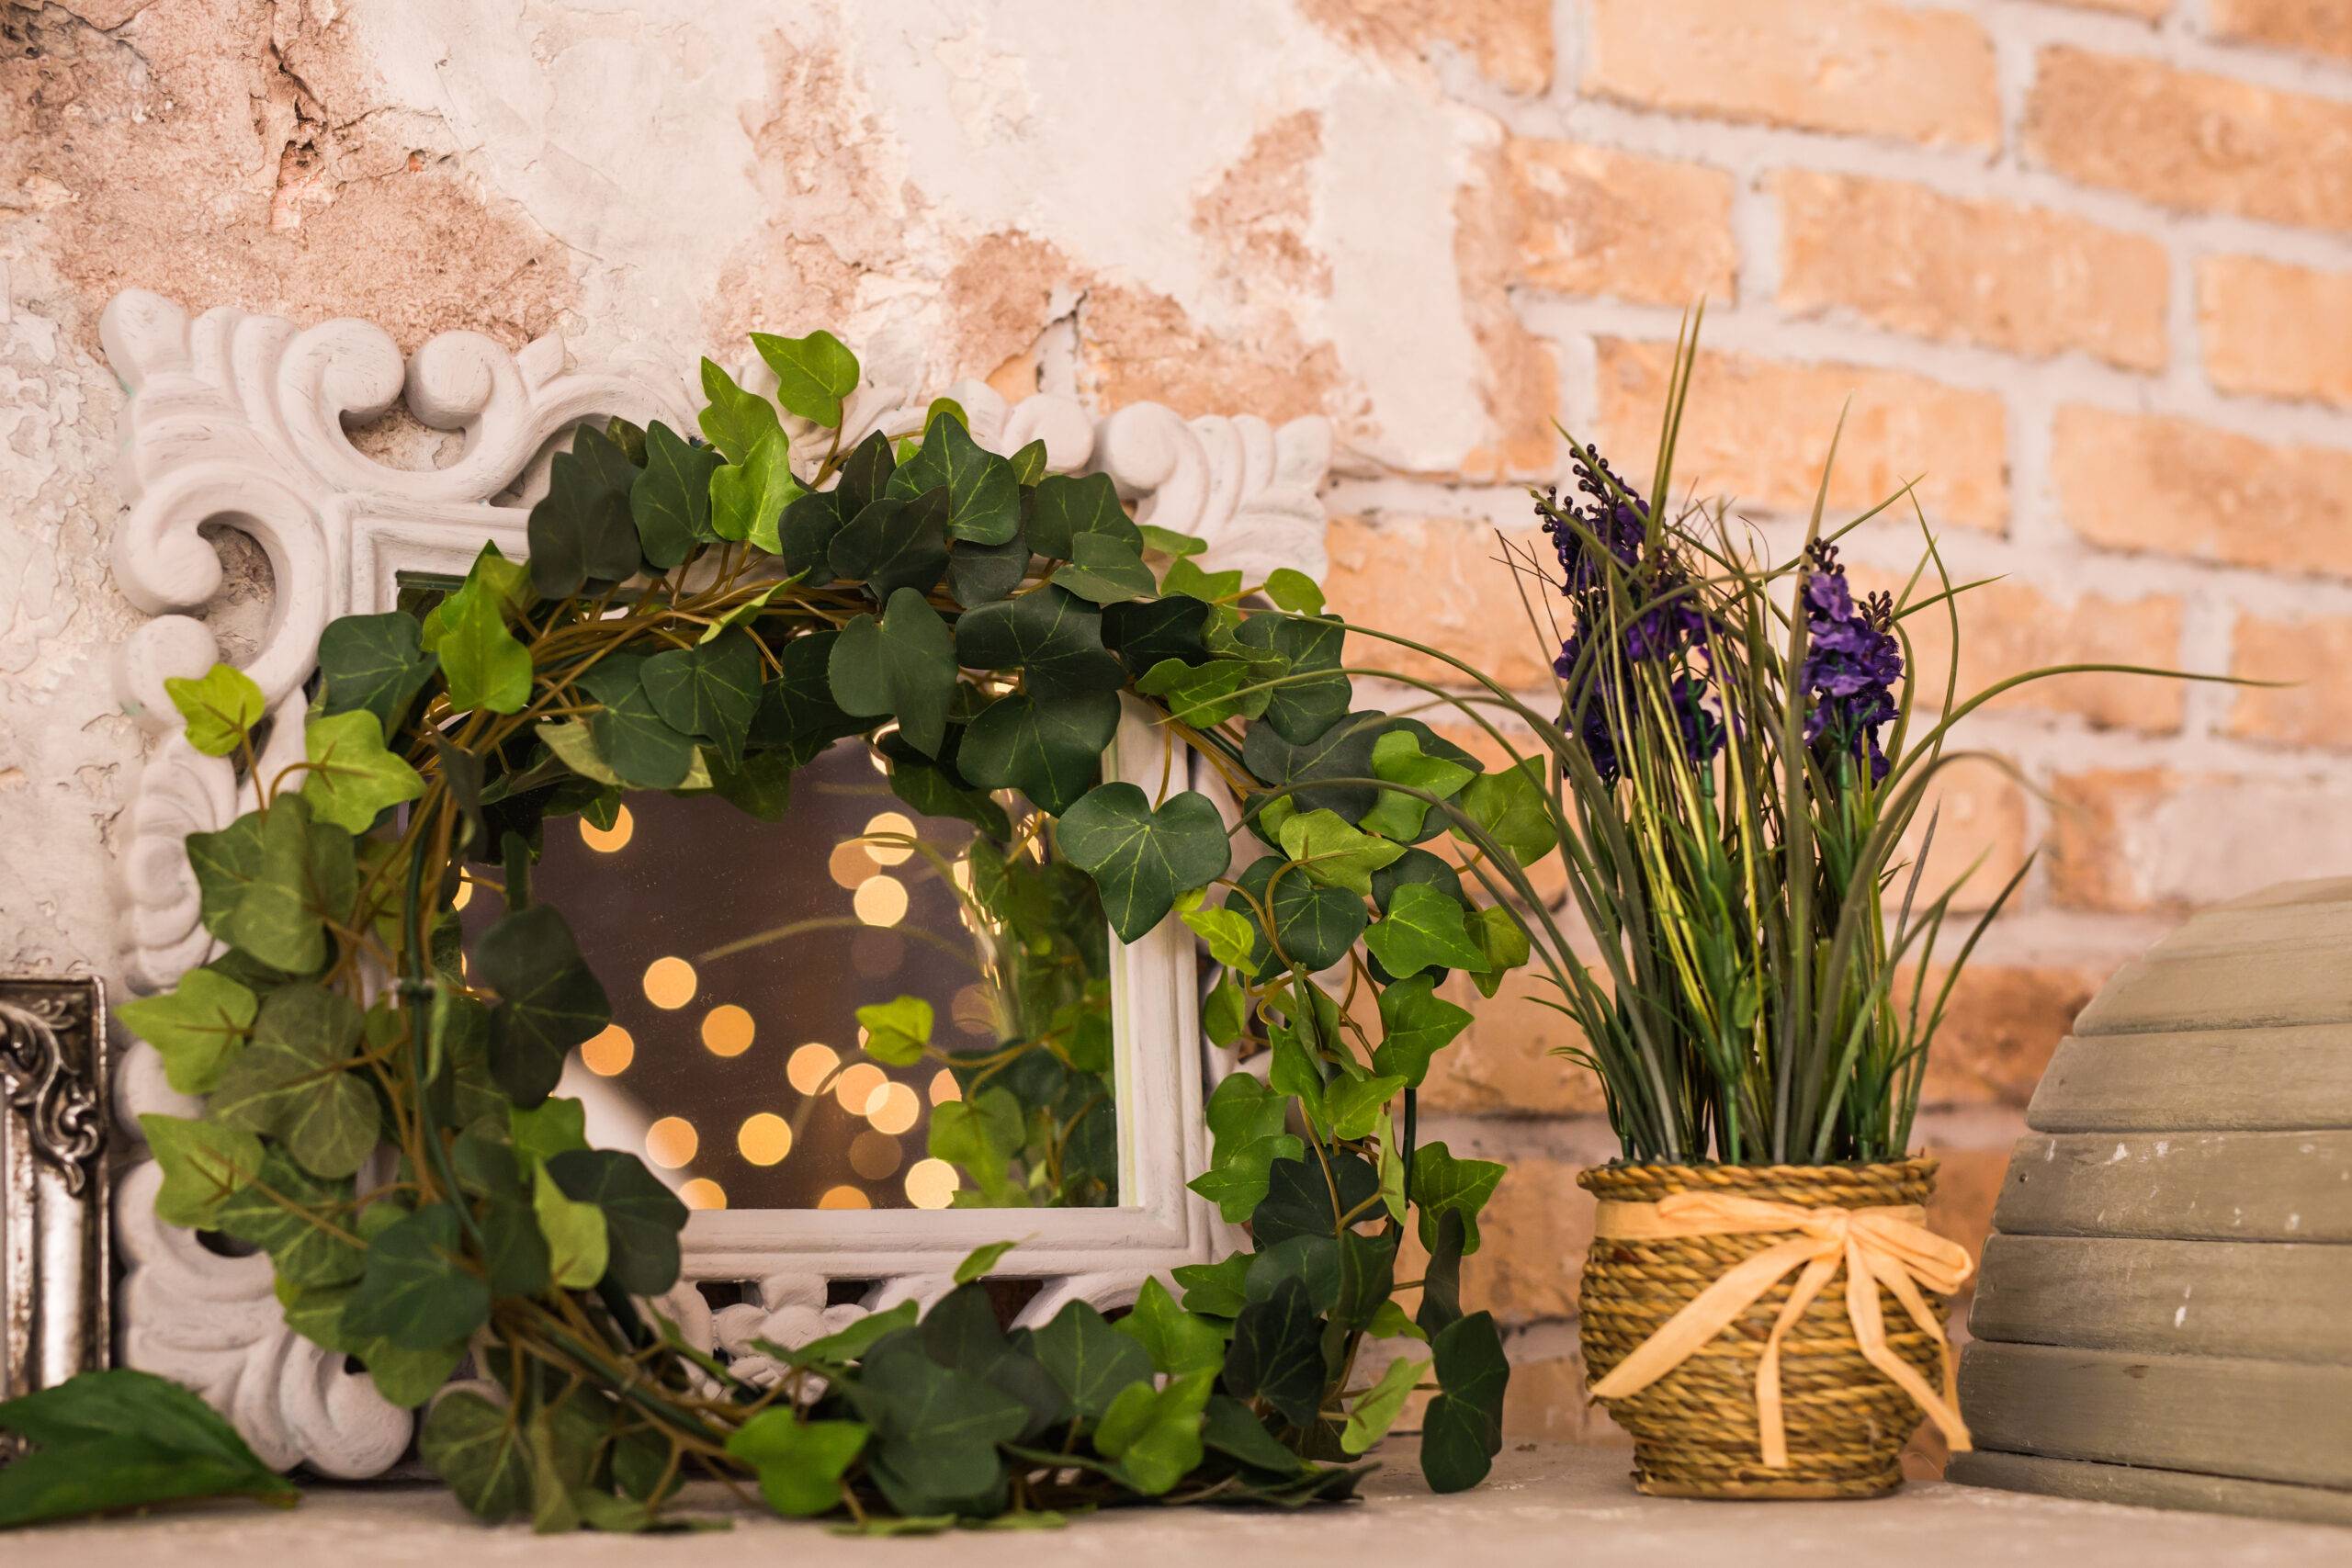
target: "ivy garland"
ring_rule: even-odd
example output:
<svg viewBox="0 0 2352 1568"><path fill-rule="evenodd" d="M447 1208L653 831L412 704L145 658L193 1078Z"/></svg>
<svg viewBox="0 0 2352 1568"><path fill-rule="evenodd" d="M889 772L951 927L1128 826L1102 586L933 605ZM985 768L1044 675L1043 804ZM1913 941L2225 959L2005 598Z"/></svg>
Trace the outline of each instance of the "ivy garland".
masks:
<svg viewBox="0 0 2352 1568"><path fill-rule="evenodd" d="M1134 523L1108 478L1047 474L1044 446L983 451L952 402L934 403L920 439L841 439L857 360L826 333L754 339L795 423L706 360L700 441L655 425L580 429L529 518L527 565L488 547L446 596L326 627L301 761L260 781L258 808L188 842L205 924L227 951L124 1014L204 1114L141 1118L163 1176L158 1214L266 1250L291 1326L364 1366L387 1399L424 1406L423 1458L485 1520L526 1514L538 1528L646 1529L686 1477L750 1476L776 1511L896 1530L1147 1499L1301 1501L1350 1495L1370 1450L1434 1370L1420 1461L1438 1490L1475 1485L1498 1447L1506 1364L1491 1316L1460 1311L1459 1271L1502 1168L1415 1142L1414 1088L1470 1015L1433 993L1452 968L1492 992L1530 945L1509 904L1465 892L1460 863L1490 896L1516 890L1555 840L1532 765L1492 773L1417 720L1353 710L1340 625L1300 572L1250 583L1196 563L1200 541ZM689 1345L656 1300L678 1284L684 1206L636 1156L585 1145L578 1103L550 1098L568 1053L607 1023L607 1000L559 911L528 892L542 823L569 812L608 822L627 789L717 794L759 819L783 814L794 769L847 737L870 740L909 804L977 825L976 899L1003 918L1021 867L1079 868L1116 935L1134 942L1175 912L1224 970L1204 1010L1210 1036L1247 1060L1208 1099L1214 1165L1193 1186L1252 1235L1251 1249L1150 1283L1121 1321L1073 1303L1040 1329L1003 1332L980 1280L1004 1248L982 1248L927 1314L908 1303L740 1370ZM1236 829L1202 794L1097 781L1126 692L1141 694L1241 803ZM192 745L256 771L263 694L233 668L171 684ZM956 1151L992 1202L1026 1192L1020 1133L974 1111ZM501 862L503 911L465 954L453 903L468 859ZM1051 857L1018 853L999 801L1012 790L1050 815ZM947 1060L921 1021L896 1018L868 1049ZM1374 1377L1358 1363L1371 1340L1426 1342ZM1395 1278L1408 1224L1429 1255L1421 1280ZM1470 847L1450 862L1422 845L1450 829Z"/></svg>

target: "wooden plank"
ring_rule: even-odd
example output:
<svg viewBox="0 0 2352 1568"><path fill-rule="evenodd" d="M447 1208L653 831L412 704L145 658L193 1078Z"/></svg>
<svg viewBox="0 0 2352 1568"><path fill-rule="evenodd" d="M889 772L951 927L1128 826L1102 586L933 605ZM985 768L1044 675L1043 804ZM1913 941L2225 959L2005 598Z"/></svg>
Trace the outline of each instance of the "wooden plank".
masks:
<svg viewBox="0 0 2352 1568"><path fill-rule="evenodd" d="M2199 917L2199 920L2233 920L2217 942L2185 942L2188 928L2119 971L2075 1020L2073 1032L2084 1036L2211 1029L2296 1026L2352 1021L2352 966L2342 960L2352 948L2352 918L2324 921L2324 941L2292 930L2294 921L2312 919L2310 910L2290 908L2277 911L2225 911ZM2323 906L2332 917L2340 907Z"/></svg>
<svg viewBox="0 0 2352 1568"><path fill-rule="evenodd" d="M2143 1468L1981 1450L1951 1457L1945 1477L1955 1483L2120 1505L2241 1515L2268 1519L2352 1526L2352 1492Z"/></svg>
<svg viewBox="0 0 2352 1568"><path fill-rule="evenodd" d="M2028 1126L2041 1132L2352 1129L2352 1022L2286 1028L2255 1028L2066 1038L2061 1042L2029 1106Z"/></svg>
<svg viewBox="0 0 2352 1568"><path fill-rule="evenodd" d="M2008 1235L1995 1234L1986 1242L1968 1325L1974 1338L2132 1352L2312 1362L2352 1368L2352 1247L2257 1243Z"/></svg>
<svg viewBox="0 0 2352 1568"><path fill-rule="evenodd" d="M2165 1356L1978 1341L1963 1352L1960 1377L1962 1406L1978 1446L1989 1450L2321 1486L2352 1488L2352 1368L2223 1358Z"/></svg>
<svg viewBox="0 0 2352 1568"><path fill-rule="evenodd" d="M2352 1131L2028 1135L2020 1140L2009 1164L1994 1217L1995 1228L2007 1235L2108 1235L2165 1239L2352 1243Z"/></svg>
<svg viewBox="0 0 2352 1568"><path fill-rule="evenodd" d="M2216 908L2228 909L2335 903L2352 903L2352 876L2308 879L2281 883L2226 902Z"/></svg>

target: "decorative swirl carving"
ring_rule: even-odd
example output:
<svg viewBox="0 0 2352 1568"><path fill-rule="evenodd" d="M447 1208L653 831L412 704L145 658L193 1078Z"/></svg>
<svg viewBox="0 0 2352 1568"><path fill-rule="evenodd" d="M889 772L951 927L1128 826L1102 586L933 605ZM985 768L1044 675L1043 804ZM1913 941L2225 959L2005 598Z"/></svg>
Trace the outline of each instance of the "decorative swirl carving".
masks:
<svg viewBox="0 0 2352 1568"><path fill-rule="evenodd" d="M1295 420L1277 430L1258 416L1204 416L1187 421L1159 404L1137 404L1115 412L1102 422L1091 465L1113 479L1125 497L1140 500L1138 520L1206 540L1202 564L1208 568L1243 570L1246 581L1258 581L1276 568L1290 567L1319 579L1328 565L1324 541L1325 515L1317 493L1331 459L1331 433L1328 422L1318 418Z"/></svg>
<svg viewBox="0 0 2352 1568"><path fill-rule="evenodd" d="M0 999L0 1104L26 1114L33 1153L59 1169L69 1193L79 1196L90 1183L105 1143L106 1119L89 1075L75 1070L64 1041L80 1035L82 1058L93 1060L95 1044L88 1033L98 1024L72 996L36 997L24 1006Z"/></svg>

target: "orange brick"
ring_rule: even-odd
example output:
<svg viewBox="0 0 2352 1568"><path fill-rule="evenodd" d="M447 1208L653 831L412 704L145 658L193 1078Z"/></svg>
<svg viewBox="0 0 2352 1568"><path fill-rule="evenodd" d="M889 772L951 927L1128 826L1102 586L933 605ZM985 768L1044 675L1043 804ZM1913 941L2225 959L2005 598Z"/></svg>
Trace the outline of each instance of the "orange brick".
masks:
<svg viewBox="0 0 2352 1568"><path fill-rule="evenodd" d="M1674 491L1728 497L1736 505L1789 512L1809 511L1844 407L1845 420L1829 491L1831 507L1849 513L1880 504L1913 478L1931 522L1999 530L2004 526L2007 504L2005 414L2000 399L1992 393L1960 390L1909 373L1842 365L1798 365L1743 355L1702 354L1677 447ZM1643 483L1650 470L1672 357L1671 345L1604 339L1598 344L1600 444L1619 472Z"/></svg>
<svg viewBox="0 0 2352 1568"><path fill-rule="evenodd" d="M2053 790L2061 807L2053 813L2052 892L2064 905L2115 912L2173 912L2205 907L2352 862L2352 821L2342 791L2321 780L2214 773L2177 774L2163 768L2087 772L2058 778Z"/></svg>
<svg viewBox="0 0 2352 1568"><path fill-rule="evenodd" d="M1606 1107L1599 1084L1588 1068L1553 1053L1561 1047L1581 1047L1585 1036L1569 1018L1534 998L1557 997L1557 989L1532 969L1510 976L1493 998L1482 998L1466 977L1452 976L1444 989L1448 999L1472 1011L1475 1020L1433 1060L1419 1100L1432 1112L1548 1116L1599 1112Z"/></svg>
<svg viewBox="0 0 2352 1568"><path fill-rule="evenodd" d="M1956 882L1961 886L1950 907L1956 915L1986 909L2027 858L2027 792L2021 784L1990 762L1969 760L1945 767L1899 845L1893 900L1899 903L1932 821L1934 836L1919 877L1914 909L1924 909Z"/></svg>
<svg viewBox="0 0 2352 1568"><path fill-rule="evenodd" d="M1592 1240L1593 1201L1575 1182L1580 1167L1544 1156L1524 1156L1509 1161L1509 1170L1480 1215L1481 1249L1464 1262L1464 1305L1470 1310L1488 1307L1505 1325L1565 1317L1575 1313L1585 1255Z"/></svg>
<svg viewBox="0 0 2352 1568"><path fill-rule="evenodd" d="M1724 171L1563 141L1515 140L1509 144L1509 199L1514 204L1518 227L1517 282L1540 288L1679 306L1703 295L1725 299L1733 293L1736 254L1730 226L1733 178Z"/></svg>
<svg viewBox="0 0 2352 1568"><path fill-rule="evenodd" d="M2057 45L2042 51L2027 113L2026 138L2033 156L2044 165L2078 181L2128 192L2169 208L2225 212L2316 228L2352 227L2352 105L2287 93L2223 76L2187 72L2150 60L2120 58Z"/></svg>
<svg viewBox="0 0 2352 1568"><path fill-rule="evenodd" d="M2071 406L2060 410L2054 422L2052 468L2064 518L2079 537L2102 547L2288 571L2352 578L2352 452L2267 443L2176 418Z"/></svg>
<svg viewBox="0 0 2352 1568"><path fill-rule="evenodd" d="M1385 519L1376 522L1343 517L1332 519L1327 537L1331 565L1324 585L1331 609L1351 622L1396 633L1443 649L1512 691L1535 691L1549 684L1555 645L1532 625L1494 529L1462 519ZM1460 672L1429 657L1361 636L1350 637L1346 658L1356 667L1385 669L1457 687L1466 683ZM1548 539L1537 533L1507 536L1549 558ZM1525 584L1540 615L1547 589L1542 581Z"/></svg>
<svg viewBox="0 0 2352 1568"><path fill-rule="evenodd" d="M2352 0L2208 0L2207 28L2213 36L2233 41L2256 43L2313 54L2352 59Z"/></svg>
<svg viewBox="0 0 2352 1568"><path fill-rule="evenodd" d="M2057 3L2080 8L2103 11L2154 20L2162 18L2172 10L2173 0L2057 0Z"/></svg>
<svg viewBox="0 0 2352 1568"><path fill-rule="evenodd" d="M1932 1039L1922 1091L1923 1105L2005 1105L2021 1109L2029 1102L2058 1043L2109 975L2105 966L2073 964L2002 964L1979 962L1966 966L1954 985L1943 1021ZM1949 972L1939 964L1929 972L1920 1010L1928 1014ZM1897 979L1898 1004L1908 1011L1912 977L1907 972Z"/></svg>
<svg viewBox="0 0 2352 1568"><path fill-rule="evenodd" d="M2342 750L2352 747L2352 683L2343 673L2352 670L2352 620L2339 615L2294 619L2241 617L2235 629L2231 673L2250 680L2288 682L2276 689L2243 689L2235 694L2228 725L2229 733L2249 739Z"/></svg>
<svg viewBox="0 0 2352 1568"><path fill-rule="evenodd" d="M1960 701L2011 677L2051 665L2097 663L2172 668L2179 664L2180 603L2168 595L2121 601L2086 593L2063 601L2017 581L1997 581L1964 591L1955 602L1961 631L1957 694ZM2095 726L2168 733L2179 728L2184 705L2181 683L2161 677L2099 673L2054 676L2013 688L1988 705L2002 711L2023 709L2078 716ZM1940 705L1951 660L1951 621L1933 610L1908 616L1903 623L1912 641L1915 700L1922 708ZM1891 581L1882 574L1856 571L1858 586L1884 587Z"/></svg>
<svg viewBox="0 0 2352 1568"><path fill-rule="evenodd" d="M2223 391L2286 398L2306 398L2352 406L2352 274L2319 271L2248 256L2214 256L2199 264L2199 333L2208 376Z"/></svg>
<svg viewBox="0 0 2352 1568"><path fill-rule="evenodd" d="M1358 50L1393 59L1426 58L1442 46L1470 57L1488 78L1515 93L1541 93L1549 84L1553 65L1552 0L1306 0L1300 9L1310 19Z"/></svg>
<svg viewBox="0 0 2352 1568"><path fill-rule="evenodd" d="M1570 1442L1630 1447L1630 1438L1610 1419L1604 1409L1585 1398L1585 1370L1580 1356L1569 1355L1513 1364L1506 1393L1502 1422L1504 1438L1510 1441Z"/></svg>
<svg viewBox="0 0 2352 1568"><path fill-rule="evenodd" d="M2065 215L1998 202L1961 200L1914 184L1789 169L1770 177L1783 220L1781 307L1799 315L1841 308L1894 331L2041 356L2078 349L2129 368L2160 369L2166 358L2167 264L2162 244Z"/></svg>
<svg viewBox="0 0 2352 1568"><path fill-rule="evenodd" d="M1786 0L1766 6L1750 0L1595 0L1589 11L1585 93L1648 107L1826 131L1873 135L1935 144L1997 145L2001 134L1992 42L1979 23L1954 10L1917 10L1880 0Z"/></svg>

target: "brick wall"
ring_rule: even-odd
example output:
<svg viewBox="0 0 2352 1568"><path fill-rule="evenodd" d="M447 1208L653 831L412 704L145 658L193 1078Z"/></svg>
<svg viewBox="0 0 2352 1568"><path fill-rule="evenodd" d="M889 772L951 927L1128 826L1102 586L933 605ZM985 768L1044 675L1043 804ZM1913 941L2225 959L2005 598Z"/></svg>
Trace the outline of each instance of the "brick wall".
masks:
<svg viewBox="0 0 2352 1568"><path fill-rule="evenodd" d="M1507 243L1509 317L1555 374L1560 417L1643 474L1681 305L1707 294L1706 342L1678 466L1701 493L1725 492L1784 539L1809 502L1834 422L1850 399L1832 503L1858 508L1911 477L1959 576L2004 580L1966 601L1963 688L2047 661L2139 661L2304 683L2250 693L2098 676L2022 692L1968 724L1964 739L2010 765L1951 775L1935 858L1988 895L2034 846L2042 852L1965 980L1931 1073L1921 1141L1946 1162L1937 1224L1979 1241L2023 1107L2058 1037L2103 978L2190 907L2352 862L2352 0L2142 0L1909 6L1862 0L1595 0L1551 6L1553 73L1493 73L1467 90L1507 128L1498 178L1476 195ZM1539 1050L1573 1033L1557 1015L1507 997L1490 1004L1431 1082L1432 1133L1511 1159L1476 1271L1478 1292L1515 1330L1514 1435L1608 1435L1578 1397L1571 1264L1588 1238L1574 1172L1610 1150L1589 1084ZM1465 479L1366 477L1339 490L1332 595L1343 612L1387 625L1418 623L1516 683L1543 678L1489 531L1528 525L1518 486ZM1917 534L1900 522L1864 534L1849 553L1883 571L1907 567ZM1555 456L1534 446L1517 477L1555 478ZM1927 635L1921 664L1939 671L1951 651Z"/></svg>

